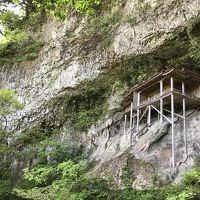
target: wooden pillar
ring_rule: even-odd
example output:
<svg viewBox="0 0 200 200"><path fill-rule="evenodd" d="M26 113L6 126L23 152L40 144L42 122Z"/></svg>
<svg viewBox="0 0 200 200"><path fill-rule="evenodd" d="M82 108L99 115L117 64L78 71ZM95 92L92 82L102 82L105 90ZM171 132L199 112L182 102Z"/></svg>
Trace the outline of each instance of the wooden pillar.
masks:
<svg viewBox="0 0 200 200"><path fill-rule="evenodd" d="M147 123L149 127L151 124L151 105L149 105L148 108L148 114Z"/></svg>
<svg viewBox="0 0 200 200"><path fill-rule="evenodd" d="M125 113L124 122L124 135L126 132L126 127L127 119L127 115Z"/></svg>
<svg viewBox="0 0 200 200"><path fill-rule="evenodd" d="M163 80L161 80L160 83L160 122L162 125L163 121L163 101L162 97L163 93Z"/></svg>
<svg viewBox="0 0 200 200"><path fill-rule="evenodd" d="M187 138L186 123L186 102L184 96L183 99L183 126L184 138L185 150L186 156L188 152L187 151ZM185 85L183 81L182 84L182 94L185 95Z"/></svg>
<svg viewBox="0 0 200 200"><path fill-rule="evenodd" d="M131 102L131 106L130 115L130 130L132 130L132 126L133 114L133 102Z"/></svg>
<svg viewBox="0 0 200 200"><path fill-rule="evenodd" d="M174 169L175 167L175 142L174 127L174 96L173 92L174 88L174 81L172 76L171 79L171 117L172 127L171 125L172 129L172 165Z"/></svg>
<svg viewBox="0 0 200 200"><path fill-rule="evenodd" d="M135 121L134 117L136 116L133 116L132 119L132 129L136 128L135 127ZM133 92L133 99L132 104L133 102L132 109L134 109L134 99L135 97ZM134 112L133 115L135 115Z"/></svg>
<svg viewBox="0 0 200 200"><path fill-rule="evenodd" d="M139 110L140 102L140 92L138 92L137 95L137 121L136 134L136 140L138 140L139 126L139 116L140 108Z"/></svg>

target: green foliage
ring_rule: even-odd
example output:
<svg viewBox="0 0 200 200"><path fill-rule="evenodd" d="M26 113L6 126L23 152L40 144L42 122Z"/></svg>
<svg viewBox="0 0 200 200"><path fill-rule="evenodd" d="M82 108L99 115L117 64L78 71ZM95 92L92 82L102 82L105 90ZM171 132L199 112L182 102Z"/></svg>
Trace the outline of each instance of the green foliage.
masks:
<svg viewBox="0 0 200 200"><path fill-rule="evenodd" d="M111 66L108 67L107 71L101 75L96 79L92 81L82 83L80 86L66 94L52 100L51 104L49 104L49 109L54 115L53 121L55 121L59 124L63 124L67 121L71 122L71 125L75 127L79 131L83 131L102 118L107 114L108 106L108 99L112 93L113 87L117 82L120 88L130 87L134 85L144 78L147 74L151 75L155 73L158 68L158 64L151 56L147 55L143 55L135 58L129 59L120 62L115 63Z"/></svg>
<svg viewBox="0 0 200 200"><path fill-rule="evenodd" d="M76 200L81 199L79 200L105 199L109 199L109 190L106 186L104 182L91 177L89 177L85 174L86 170L86 166L81 163L77 164L69 160L69 161L61 163L57 165L53 166L49 166L43 167L44 166L39 166L29 171L25 172L24 178L30 181L34 181L38 185L50 183L45 187L34 187L33 189L25 190L19 188L14 191L24 198L41 199L42 196L45 199L49 199L66 200L64 199L72 200ZM49 177L54 174L54 180L49 181ZM44 195L45 192L45 197Z"/></svg>
<svg viewBox="0 0 200 200"><path fill-rule="evenodd" d="M121 177L120 177L125 187L131 187L133 182L134 181L136 177L135 178L134 172L131 171L127 165L122 168L122 173Z"/></svg>
<svg viewBox="0 0 200 200"><path fill-rule="evenodd" d="M168 198L165 200L188 200L195 199L193 198L197 195L196 194L190 191L187 191L185 190L183 191L177 195L174 195L170 197L166 197Z"/></svg>
<svg viewBox="0 0 200 200"><path fill-rule="evenodd" d="M35 32L39 30L40 30L41 26L47 21L47 16L45 12L41 10L38 10L30 14L28 18L24 21L23 25L23 29L28 30L30 32Z"/></svg>
<svg viewBox="0 0 200 200"><path fill-rule="evenodd" d="M39 149L37 153L38 161L38 163L45 164L47 163L47 157L48 159L48 163L53 163L53 164L58 163L65 162L63 161L71 160L75 162L77 162L85 157L83 154L81 147L78 145L72 144L68 144L65 142L57 142L53 140L46 140L41 142Z"/></svg>
<svg viewBox="0 0 200 200"><path fill-rule="evenodd" d="M10 195L12 191L12 185L11 181L7 178L6 180L0 180L0 200L4 200L8 198L9 198Z"/></svg>
<svg viewBox="0 0 200 200"><path fill-rule="evenodd" d="M18 15L11 11L7 11L0 14L0 22L6 29L11 31L15 30L15 31L20 29L22 26L22 17Z"/></svg>
<svg viewBox="0 0 200 200"><path fill-rule="evenodd" d="M56 164L70 159L76 162L80 160L85 158L86 156L83 152L82 148L80 145L70 144L63 142L56 141L55 139L49 138L48 137L44 135L44 133L38 131L38 129L33 128L31 129L26 131L22 133L16 138L14 140L11 144L13 148L14 147L20 150L20 152L15 152L15 158L18 160L25 162L32 159L35 159L34 166L40 165L51 164ZM36 130L36 132L33 131Z"/></svg>
<svg viewBox="0 0 200 200"><path fill-rule="evenodd" d="M35 59L38 55L39 50L40 50L43 45L43 43L39 41L36 42L36 41L31 38L25 29L26 24L25 21L22 16L20 16L11 11L7 11L0 14L0 24L3 25L4 31L4 35L2 39L0 41L0 64L15 62L19 62L24 61L31 60Z"/></svg>
<svg viewBox="0 0 200 200"><path fill-rule="evenodd" d="M14 185L14 179L13 181L11 176L9 177L8 177L5 179L0 179L0 200L21 200L23 199L19 197L12 193Z"/></svg>
<svg viewBox="0 0 200 200"><path fill-rule="evenodd" d="M129 187L122 190L110 189L107 182L100 179L93 178L86 175L87 170L86 166L81 163L77 164L69 160L69 161L61 163L57 165L51 166L39 166L29 171L26 171L24 176L27 180L36 182L36 187L28 189L19 189L19 188L15 190L19 195L25 198L29 197L33 199L41 199L43 198L48 200L52 199L65 200L91 200L96 199L103 200L103 199L107 200L111 199L120 200L161 200L159 199L168 200L197 200L199 191L195 188L189 189L188 185L183 187L173 186L174 187L152 188L142 190L138 190L130 188L130 184L126 186Z"/></svg>
<svg viewBox="0 0 200 200"><path fill-rule="evenodd" d="M40 9L45 9L45 10L50 12L51 13L55 16L61 19L65 19L67 15L67 10L71 8L75 9L78 12L84 14L91 15L95 15L96 12L95 7L101 4L101 0L61 0L57 1L47 0L46 1L40 0L33 0L34 4Z"/></svg>
<svg viewBox="0 0 200 200"><path fill-rule="evenodd" d="M36 41L29 37L28 37L26 33L22 31L7 31L7 33L4 38L0 41L0 64L16 63L17 62L28 61L33 60L38 56L38 52L40 51L43 46L43 43L39 41L36 42Z"/></svg>
<svg viewBox="0 0 200 200"><path fill-rule="evenodd" d="M19 146L19 145L24 147L28 145L29 144L34 144L39 142L45 139L46 139L47 135L46 135L40 131L37 127L32 127L34 128L31 128L19 134L19 136L15 138L14 142L13 140L13 145L15 146Z"/></svg>
<svg viewBox="0 0 200 200"><path fill-rule="evenodd" d="M21 109L22 107L20 103L16 100L16 96L15 92L14 92L10 90L1 89L0 92L0 116L5 116L12 113L13 112L18 109Z"/></svg>
<svg viewBox="0 0 200 200"><path fill-rule="evenodd" d="M153 53L156 57L156 59L158 59L163 62L162 63L163 66L179 66L194 69L197 71L200 71L200 50L199 45L200 37L199 33L200 29L200 24L199 17L196 17L198 18L188 20L188 24L187 27L179 27L172 33L173 37L171 37L164 42L162 46L155 51L155 53Z"/></svg>
<svg viewBox="0 0 200 200"><path fill-rule="evenodd" d="M93 15L95 14L95 10L94 7L100 5L102 1L103 0L79 0L81 1L76 1L74 2L74 6L77 11L81 13L86 13L88 15Z"/></svg>
<svg viewBox="0 0 200 200"><path fill-rule="evenodd" d="M84 92L81 94L73 96L69 99L68 104L70 109L73 109L68 114L67 118L70 119L75 128L79 130L84 130L97 121L105 113L106 109L104 105L107 97L107 95L106 91L102 88L95 88L93 87L88 90Z"/></svg>
<svg viewBox="0 0 200 200"><path fill-rule="evenodd" d="M190 172L184 174L183 177L182 182L184 186L188 186L192 187L196 186L194 187L200 187L200 168L195 168L197 169L194 169Z"/></svg>
<svg viewBox="0 0 200 200"><path fill-rule="evenodd" d="M49 180L51 175L54 173L55 173L55 171L54 167L50 166L38 166L34 168L29 172L28 169L25 169L25 171L24 178L29 181L33 181L36 185L43 185L47 184Z"/></svg>
<svg viewBox="0 0 200 200"><path fill-rule="evenodd" d="M8 155L12 153L12 147L9 146L7 141L10 134L10 133L6 131L7 125L7 115L8 115L22 108L22 105L18 102L16 97L16 93L10 90L2 89L0 89L0 122L1 120L0 127L0 159L4 159L5 156L10 156Z"/></svg>
<svg viewBox="0 0 200 200"><path fill-rule="evenodd" d="M141 190L133 189L129 183L127 184L125 189L118 190L115 188L111 188L105 180L98 179L87 175L87 166L81 162L79 163L69 160L64 162L53 164L39 165L30 170L26 169L23 177L31 183L29 187L19 188L19 187L14 190L19 196L19 197L35 199L36 200L41 199L49 200L53 199L64 200L95 200L93 199L102 200L109 200L113 199L118 200L176 200L198 200L200 196L199 187L199 169L196 169L190 172L186 173L183 177L182 184L178 186L166 186L158 188L150 188ZM128 176L127 170L129 169L125 168L123 169L125 176Z"/></svg>
<svg viewBox="0 0 200 200"><path fill-rule="evenodd" d="M15 200L20 199L22 198L18 198L16 195L12 194L12 191L15 185L16 179L16 174L12 173L10 169L11 160L7 161L3 160L2 159L1 157L0 164L0 200L11 200L15 199ZM9 157L8 157L9 159L11 158Z"/></svg>
<svg viewBox="0 0 200 200"><path fill-rule="evenodd" d="M50 142L49 144L53 143L53 140L51 143L48 139L52 137L57 135L61 130L61 125L59 119L57 122L56 119L55 120L54 116L46 116L42 119L41 119L40 123L36 126L23 131L17 137L16 136L12 142L12 145L16 147L23 147L23 148L30 145L38 144L42 141L48 140L46 141Z"/></svg>
<svg viewBox="0 0 200 200"><path fill-rule="evenodd" d="M61 124L65 123L67 120L70 121L73 126L78 130L86 130L89 126L93 124L103 116L104 116L107 110L107 98L108 98L111 91L109 86L105 84L97 84L90 82L83 84L81 88L74 92L72 91L68 96L66 95L63 96L55 99L54 100L50 106L50 110L52 107L54 111L55 114L56 112L56 121L60 121Z"/></svg>
<svg viewBox="0 0 200 200"><path fill-rule="evenodd" d="M200 169L198 168L196 168L191 171L184 174L182 178L182 187L180 191L178 192L174 192L174 194L170 194L168 195L166 200L194 200L199 199L200 191L199 193L200 185Z"/></svg>
<svg viewBox="0 0 200 200"><path fill-rule="evenodd" d="M52 139L48 139L41 142L40 143L36 142L38 144L32 150L30 145L25 147L25 148L20 150L20 152L14 152L14 156L18 161L22 161L24 163L33 159L36 161L28 167L33 167L29 172L29 168L25 168L24 172L24 176L25 180L21 181L21 185L22 189L17 189L16 187L14 194L19 193L21 197L30 197L34 199L55 199L55 195L57 190L53 185L54 182L60 180L62 176L64 180L67 176L71 180L74 176L78 176L81 169L79 169L79 165L77 163L79 160L84 158L83 156L81 147L77 145L62 143ZM82 163L80 166L83 166Z"/></svg>
<svg viewBox="0 0 200 200"><path fill-rule="evenodd" d="M115 200L147 200L164 200L166 196L166 193L162 190L154 189L138 190L130 188L125 188L127 189L117 191L116 199Z"/></svg>
<svg viewBox="0 0 200 200"><path fill-rule="evenodd" d="M84 49L84 54L89 54L91 50L92 50L96 49L97 45L101 44L103 47L104 48L108 47L112 42L113 41L112 32L113 34L113 29L116 28L116 24L122 19L122 15L119 10L112 13L112 14L95 17L91 18L90 21L83 32L82 33L82 37L80 42L79 40L79 44L81 44L83 49Z"/></svg>
<svg viewBox="0 0 200 200"><path fill-rule="evenodd" d="M0 127L0 200L4 200L17 199L17 197L11 193L15 183L15 174L10 170L10 166L13 160L14 156L14 149L9 145L8 144L8 138L10 135L10 133L6 131L6 123L7 119L6 116L17 110L21 108L21 104L17 101L16 97L16 93L10 90L1 89L0 92L0 115L2 122L1 126Z"/></svg>
<svg viewBox="0 0 200 200"><path fill-rule="evenodd" d="M24 189L20 189L16 188L13 190L13 194L17 195L17 196L22 198L23 199L40 200L55 200L55 193L54 189L50 186L46 186L48 187L40 188L33 188L28 190ZM4 200L6 200L5 198Z"/></svg>

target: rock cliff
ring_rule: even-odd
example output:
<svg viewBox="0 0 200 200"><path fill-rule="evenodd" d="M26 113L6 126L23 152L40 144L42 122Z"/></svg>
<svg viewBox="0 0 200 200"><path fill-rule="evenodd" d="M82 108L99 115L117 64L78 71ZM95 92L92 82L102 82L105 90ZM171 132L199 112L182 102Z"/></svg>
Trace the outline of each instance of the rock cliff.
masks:
<svg viewBox="0 0 200 200"><path fill-rule="evenodd" d="M170 163L171 155L171 137L169 124L161 137L154 141L149 146L145 146L151 137L156 134L157 127L155 125L139 138L138 142L132 141L130 132L124 133L123 120L123 108L121 104L124 91L133 86L145 77L150 75L162 68L174 66L184 66L198 71L200 58L198 45L200 38L200 0L146 0L142 1L136 0L127 0L127 1L112 3L112 7L94 19L74 15L62 22L48 19L32 36L46 42L35 60L31 61L17 62L13 64L5 64L0 69L1 77L0 83L2 88L9 88L17 91L24 108L9 118L9 129L15 132L16 137L23 131L32 127L49 125L60 130L59 139L82 144L90 154L90 158L98 161L92 172L106 178L111 177L118 186L123 187L123 174L126 169L130 175L131 185L138 187L148 186L154 184L165 184L179 179L181 173L193 167L195 157L200 153L199 122L200 113L198 109L192 111L188 109L187 113L193 113L188 117L189 155L185 158L183 140L179 122L176 126L176 141L177 167L173 170Z"/></svg>

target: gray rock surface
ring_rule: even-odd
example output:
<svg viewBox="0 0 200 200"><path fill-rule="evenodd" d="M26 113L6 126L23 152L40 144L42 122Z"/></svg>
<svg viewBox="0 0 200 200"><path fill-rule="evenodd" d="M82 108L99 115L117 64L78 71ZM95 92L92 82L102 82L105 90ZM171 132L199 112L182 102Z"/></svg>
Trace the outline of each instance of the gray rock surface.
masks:
<svg viewBox="0 0 200 200"><path fill-rule="evenodd" d="M2 66L0 70L0 83L1 87L15 90L19 93L19 100L23 104L24 108L9 118L9 128L12 130L19 126L19 132L38 123L42 117L49 113L46 104L53 98L63 94L68 95L69 89L75 89L85 81L94 80L105 72L108 67L114 63L126 58L151 53L163 45L166 40L174 39L176 30L188 26L191 19L197 18L200 11L200 0L183 0L179 1L173 0L147 0L142 3L138 0L128 0L120 11L122 15L121 19L115 27L115 31L112 32L112 42L106 49L101 41L97 46L84 56L86 48L89 48L91 41L84 45L85 49L81 46L82 36L88 23L87 17L80 19L73 17L63 22L64 23L51 20L44 24L39 32L34 35L43 39L46 43L39 56L36 60L13 65L9 68ZM139 188L152 185L152 176L156 175L160 177L160 182L165 183L180 179L180 175L193 167L195 157L200 153L200 141L199 126L200 113L197 111L189 117L187 122L189 153L187 158L185 157L183 143L183 138L180 123L176 125L176 159L177 168L172 170L171 163L171 139L170 128L166 124L167 130L159 132L159 137L156 136L158 129L154 127L148 130L144 135L139 138L138 142L131 142L131 132L124 132L123 119L123 113L119 112L108 116L90 127L87 133L77 136L77 141L84 144L88 150L92 150L91 158L99 161L92 172L105 176L109 172L114 175L114 180L118 185L123 186L120 178L123 166L128 164L133 171L135 178L132 183L133 186ZM122 99L122 92L116 92L109 98L109 112L119 107ZM62 140L74 140L74 131L68 125L64 125L61 136ZM68 33L73 33L69 36L68 37ZM155 135L151 141L152 135Z"/></svg>

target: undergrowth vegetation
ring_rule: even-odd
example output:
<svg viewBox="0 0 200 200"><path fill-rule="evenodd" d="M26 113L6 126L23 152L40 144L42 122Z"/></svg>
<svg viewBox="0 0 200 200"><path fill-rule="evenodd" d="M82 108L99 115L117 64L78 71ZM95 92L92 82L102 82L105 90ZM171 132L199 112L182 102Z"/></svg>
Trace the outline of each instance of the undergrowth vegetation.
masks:
<svg viewBox="0 0 200 200"><path fill-rule="evenodd" d="M60 127L67 122L70 122L72 126L78 131L84 131L99 120L103 119L108 113L120 111L121 108L119 107L114 110L108 112L109 106L110 97L117 91L124 91L124 89L132 86L140 81L144 78L146 74L152 74L156 72L159 68L160 64L150 56L144 55L133 59L132 58L124 60L125 61L115 63L111 66L109 66L105 74L100 75L97 79L90 81L86 81L76 88L71 90L55 98L49 103L48 108L52 116L50 118L47 122L52 121L56 122L56 126L59 128ZM54 124L52 128L55 128ZM46 127L49 126L51 125L46 125Z"/></svg>
<svg viewBox="0 0 200 200"><path fill-rule="evenodd" d="M88 161L88 157L81 145L77 145L57 140L55 136L46 138L37 138L36 136L44 133L41 132L49 131L48 126L45 128L44 124L38 129L34 128L28 131L24 134L18 136L18 143L7 143L9 137L13 137L11 133L7 132L2 124L0 134L0 199L5 200L21 199L44 200L95 200L155 200L198 200L200 197L200 177L199 158L196 159L196 168L189 172L183 175L182 181L178 186L173 185L163 186L156 186L141 190L130 188L135 178L131 176L132 173L129 168L124 168L122 176L124 183L124 189L118 189L112 182L93 176L89 173L91 169L94 165ZM5 90L0 92L1 108L4 112L0 113L0 117L4 120L4 114L9 113L21 107L14 97L14 93ZM22 167L25 170L21 171ZM13 109L9 110L11 106Z"/></svg>
<svg viewBox="0 0 200 200"><path fill-rule="evenodd" d="M54 166L39 166L35 168L30 171L25 171L24 179L30 182L33 182L34 186L32 189L26 190L14 189L20 196L26 197L25 198L29 197L32 199L54 199L63 200L67 199L72 200L72 199L76 200L81 199L109 199L109 189L107 186L105 181L93 178L86 175L87 168L85 164L81 163L75 163L69 160L61 163Z"/></svg>
<svg viewBox="0 0 200 200"><path fill-rule="evenodd" d="M106 115L107 111L108 103L107 101L111 93L111 86L108 81L103 83L102 80L94 81L90 82L83 83L81 87L76 90L54 99L49 106L49 109L52 110L51 113L54 113L55 120L62 124L66 123L68 120L74 128L79 131L83 131L93 124ZM114 80L110 79L111 83Z"/></svg>
<svg viewBox="0 0 200 200"><path fill-rule="evenodd" d="M11 132L6 131L7 125L7 115L8 115L17 110L23 107L21 105L17 100L15 92L8 90L1 89L0 92L0 199L5 200L3 199L15 198L11 193L16 181L16 176L15 172L10 170L10 167L14 158L14 154L15 150L13 147L8 144L8 139L11 135Z"/></svg>
<svg viewBox="0 0 200 200"><path fill-rule="evenodd" d="M137 190L130 187L125 188L120 190L112 187L112 185L104 180L90 176L89 176L87 172L89 169L87 164L81 161L77 163L70 160L52 165L39 165L35 167L30 170L26 169L23 176L25 181L30 184L28 189L21 188L19 187L14 189L15 193L24 198L36 199L43 199L48 200L52 199L65 200L92 200L96 199L103 200L113 200L111 199L120 200L172 200L198 200L200 197L199 186L200 188L200 168L195 169L191 172L186 173L183 177L182 183L177 186L165 186L160 188L156 188L158 187L141 190Z"/></svg>

